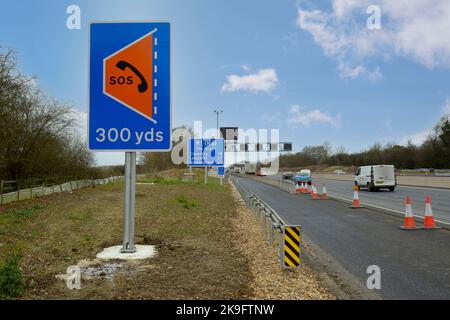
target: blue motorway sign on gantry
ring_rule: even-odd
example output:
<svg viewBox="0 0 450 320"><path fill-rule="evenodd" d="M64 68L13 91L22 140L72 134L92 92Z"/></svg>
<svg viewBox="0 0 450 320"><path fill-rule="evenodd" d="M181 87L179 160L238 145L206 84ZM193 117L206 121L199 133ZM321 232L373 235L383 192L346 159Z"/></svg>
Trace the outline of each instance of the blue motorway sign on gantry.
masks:
<svg viewBox="0 0 450 320"><path fill-rule="evenodd" d="M88 131L89 149L95 151L166 151L171 149L171 103L170 24L166 22L123 22L119 23L90 23L89 96L89 117Z"/></svg>
<svg viewBox="0 0 450 320"><path fill-rule="evenodd" d="M190 139L188 143L188 165L193 167L216 166L224 166L224 139Z"/></svg>

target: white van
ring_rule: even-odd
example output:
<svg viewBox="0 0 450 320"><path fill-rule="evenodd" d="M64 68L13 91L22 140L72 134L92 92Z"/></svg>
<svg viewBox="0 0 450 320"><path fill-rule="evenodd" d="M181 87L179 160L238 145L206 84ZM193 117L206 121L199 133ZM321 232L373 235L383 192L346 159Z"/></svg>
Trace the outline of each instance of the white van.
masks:
<svg viewBox="0 0 450 320"><path fill-rule="evenodd" d="M390 191L394 191L397 184L396 178L395 169L393 165L373 165L371 166L365 166L359 167L355 175L355 185L365 188L369 191L374 191L378 189L385 188L389 189Z"/></svg>

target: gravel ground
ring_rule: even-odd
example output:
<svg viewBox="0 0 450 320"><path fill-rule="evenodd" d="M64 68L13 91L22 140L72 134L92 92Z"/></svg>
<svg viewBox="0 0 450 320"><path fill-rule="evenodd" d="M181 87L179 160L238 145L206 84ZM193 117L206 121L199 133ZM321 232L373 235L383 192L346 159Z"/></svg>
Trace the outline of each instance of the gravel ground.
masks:
<svg viewBox="0 0 450 320"><path fill-rule="evenodd" d="M235 244L239 251L245 256L249 257L249 269L253 279L249 286L253 292L253 299L260 299L295 300L306 300L311 299L315 300L332 299L337 299L324 285L320 283L319 279L312 269L302 263L300 270L295 271L287 270L280 267L279 260L277 259L278 249L270 245L269 241L263 240L260 223L249 209L245 205L244 201L234 186L231 182L233 197L236 201L239 214L233 218L233 223L235 227Z"/></svg>

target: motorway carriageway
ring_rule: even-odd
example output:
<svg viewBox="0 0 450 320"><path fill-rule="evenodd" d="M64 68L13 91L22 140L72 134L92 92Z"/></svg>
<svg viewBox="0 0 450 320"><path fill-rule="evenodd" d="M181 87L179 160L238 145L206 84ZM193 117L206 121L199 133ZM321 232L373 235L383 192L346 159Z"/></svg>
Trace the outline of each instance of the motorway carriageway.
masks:
<svg viewBox="0 0 450 320"><path fill-rule="evenodd" d="M416 299L450 299L450 230L423 230L405 231L397 228L404 222L402 218L366 208L350 209L348 203L334 200L311 200L308 195L288 193L276 187L241 176L236 179L241 185L259 196L281 216L291 224L301 224L306 245L312 253L305 257L321 269L342 286L350 298ZM367 266L376 265L381 268L381 290L370 290L366 288L367 275Z"/></svg>
<svg viewBox="0 0 450 320"><path fill-rule="evenodd" d="M413 214L417 217L424 217L425 211L426 196L430 195L433 213L436 221L442 223L443 226L450 228L450 189L446 189L422 187L408 186L398 185L393 193L386 189L384 189L372 192L362 189L359 192L359 197L361 202L381 208L385 208L394 211L397 215L402 216L405 211L405 206L406 196L410 195ZM322 193L322 187L325 183L328 194L351 201L353 198L353 187L354 185L352 181L346 181L318 178L313 176L313 181L317 186L319 194ZM282 175L266 176L262 179L280 180Z"/></svg>

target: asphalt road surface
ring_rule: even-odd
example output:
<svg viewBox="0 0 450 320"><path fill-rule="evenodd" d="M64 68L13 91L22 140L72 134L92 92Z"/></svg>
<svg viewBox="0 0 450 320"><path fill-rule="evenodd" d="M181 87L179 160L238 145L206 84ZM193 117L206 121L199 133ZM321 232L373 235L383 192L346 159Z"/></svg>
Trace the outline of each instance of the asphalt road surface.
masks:
<svg viewBox="0 0 450 320"><path fill-rule="evenodd" d="M401 186L397 186L394 192L384 189L373 192L369 192L364 189L360 190L359 194L360 202L397 211L400 215L405 212L405 204L406 196L410 196L414 216L424 217L425 213L425 208L426 196L430 195L433 213L436 220L450 227L450 189L444 189L423 187ZM328 193L332 195L350 200L353 198L353 182L327 179L315 178L313 174L313 181L317 186L320 194L324 183ZM276 175L264 177L264 179L268 179L279 180L282 176Z"/></svg>
<svg viewBox="0 0 450 320"><path fill-rule="evenodd" d="M357 209L350 209L347 203L334 200L324 200L314 201L308 196L300 194L290 194L278 188L244 177L237 177L238 183L259 196L291 224L302 224L302 232L314 245L326 253L358 281L365 289L368 276L367 271L368 266L375 265L381 268L381 290L368 290L375 291L382 299L450 299L450 231L444 230L422 230L406 231L397 228L402 224L402 219L365 208ZM338 278L343 277L342 272L335 270L331 270ZM333 189L334 183L329 186Z"/></svg>

